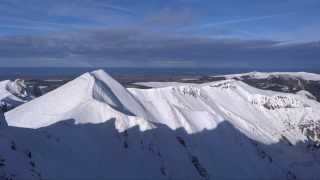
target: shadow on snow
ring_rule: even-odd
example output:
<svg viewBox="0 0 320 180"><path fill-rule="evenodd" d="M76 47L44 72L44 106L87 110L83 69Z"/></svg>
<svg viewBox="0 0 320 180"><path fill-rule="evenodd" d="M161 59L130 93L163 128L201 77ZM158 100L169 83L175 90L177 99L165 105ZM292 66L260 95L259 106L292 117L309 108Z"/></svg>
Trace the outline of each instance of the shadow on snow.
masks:
<svg viewBox="0 0 320 180"><path fill-rule="evenodd" d="M140 132L138 125L120 133L115 127L115 119L110 119L104 123L98 124L74 124L74 120L67 120L39 129L28 129L12 127L6 127L0 130L0 137L7 140L13 155L19 156L23 153L30 165L30 171L34 171L38 177L49 177L48 179L76 178L85 179L106 179L110 178L129 179L257 179L304 179L319 177L319 168L316 151L309 153L306 147L307 142L302 142L295 145L290 144L285 138L277 143L267 145L254 140L242 133L227 121L222 122L214 129L193 134L189 134L182 128L175 130L159 123L156 128Z"/></svg>

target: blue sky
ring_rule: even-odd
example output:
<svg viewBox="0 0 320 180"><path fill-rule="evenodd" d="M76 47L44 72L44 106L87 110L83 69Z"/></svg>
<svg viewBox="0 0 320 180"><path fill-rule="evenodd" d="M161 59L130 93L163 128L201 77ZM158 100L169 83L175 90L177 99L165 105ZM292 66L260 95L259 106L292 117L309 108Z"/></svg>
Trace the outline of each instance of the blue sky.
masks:
<svg viewBox="0 0 320 180"><path fill-rule="evenodd" d="M320 67L319 59L320 22L320 0L266 0L260 1L238 0L234 1L228 0L220 1L206 0L63 0L0 0L0 67L17 66L43 67L41 66L81 66L99 67L103 66L142 67L219 67L225 68L240 67L249 68L278 66L282 68L312 68L316 66Z"/></svg>

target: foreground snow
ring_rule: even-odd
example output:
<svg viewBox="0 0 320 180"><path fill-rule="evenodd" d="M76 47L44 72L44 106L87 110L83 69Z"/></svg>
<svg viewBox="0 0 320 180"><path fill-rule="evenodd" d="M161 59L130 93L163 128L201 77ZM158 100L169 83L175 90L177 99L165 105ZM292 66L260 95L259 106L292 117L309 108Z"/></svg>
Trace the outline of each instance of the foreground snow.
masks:
<svg viewBox="0 0 320 180"><path fill-rule="evenodd" d="M5 158L5 165L0 166L0 175L22 179L26 177L50 179L79 178L84 179L121 178L188 179L317 179L319 175L319 153L316 148L319 136L320 106L318 102L303 96L256 89L240 81L230 80L201 84L154 84L159 88L145 89L126 89L101 70L86 74L45 95L18 107L6 113L6 123L10 126L0 129L0 161Z"/></svg>

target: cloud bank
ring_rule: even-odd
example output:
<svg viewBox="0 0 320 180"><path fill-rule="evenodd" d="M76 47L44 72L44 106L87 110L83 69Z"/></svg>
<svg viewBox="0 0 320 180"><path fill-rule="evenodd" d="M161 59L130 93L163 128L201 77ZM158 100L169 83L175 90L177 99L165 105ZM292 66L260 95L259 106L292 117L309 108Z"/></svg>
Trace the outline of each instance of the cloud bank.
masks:
<svg viewBox="0 0 320 180"><path fill-rule="evenodd" d="M150 32L140 29L126 29L103 29L64 33L56 33L44 35L4 37L0 38L0 66L17 66L21 65L36 66L101 66L146 67L144 66L157 67L175 66L184 67L201 67L234 68L241 67L245 68L266 67L303 67L308 68L320 66L319 60L320 54L320 42L293 44L287 44L279 41L259 40L218 39L199 37L195 36L193 37L174 34Z"/></svg>

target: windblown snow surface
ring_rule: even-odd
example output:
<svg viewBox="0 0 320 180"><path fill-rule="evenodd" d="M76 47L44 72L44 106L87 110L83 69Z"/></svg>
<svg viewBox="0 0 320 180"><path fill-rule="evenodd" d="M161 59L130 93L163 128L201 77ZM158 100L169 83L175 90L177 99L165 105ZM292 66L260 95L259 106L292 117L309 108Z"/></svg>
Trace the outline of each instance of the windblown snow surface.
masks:
<svg viewBox="0 0 320 180"><path fill-rule="evenodd" d="M302 96L256 89L240 81L234 80L227 80L202 84L171 84L150 89L126 89L101 69L81 76L57 89L18 107L6 113L6 123L0 127L0 178L23 179L46 179L51 180L72 179L212 179L318 179L320 175L320 156L318 148L320 113L320 103Z"/></svg>

